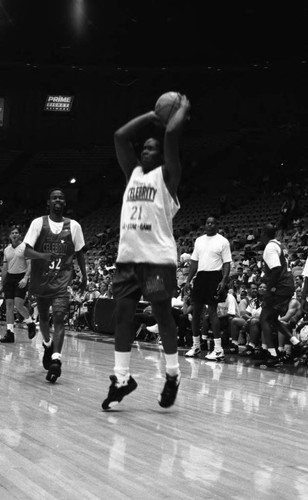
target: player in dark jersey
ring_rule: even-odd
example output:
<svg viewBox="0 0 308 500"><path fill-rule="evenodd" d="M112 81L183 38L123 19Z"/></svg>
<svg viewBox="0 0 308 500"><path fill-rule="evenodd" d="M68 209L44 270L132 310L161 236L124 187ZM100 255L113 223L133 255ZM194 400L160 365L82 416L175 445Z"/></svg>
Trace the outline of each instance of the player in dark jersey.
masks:
<svg viewBox="0 0 308 500"><path fill-rule="evenodd" d="M288 266L281 243L275 238L276 232L276 228L271 224L266 224L262 230L261 237L262 241L265 245L263 255L265 279L267 283L268 290L264 296L264 301L260 318L263 342L267 345L267 353L266 360L257 363L257 365L275 366L280 364L280 359L277 353L274 343L274 339L272 334L273 330L280 332L291 341L294 359L306 353L307 348L296 337L290 334L288 326L284 322L279 320L279 316L283 318L288 309L289 304L295 289L293 275Z"/></svg>
<svg viewBox="0 0 308 500"><path fill-rule="evenodd" d="M44 348L43 365L48 372L46 379L54 383L61 374L61 353L65 331L65 317L68 311L69 303L69 297L68 286L71 282L73 270L73 261L75 254L82 276L82 291L86 289L87 280L84 256L82 251L85 244L82 230L80 224L76 221L63 216L66 205L65 194L61 188L53 188L49 193L48 199L49 215L39 217L33 220L23 242L26 243L25 256L32 260L30 283L30 293L36 296ZM52 308L54 331L51 338L49 316L50 308Z"/></svg>

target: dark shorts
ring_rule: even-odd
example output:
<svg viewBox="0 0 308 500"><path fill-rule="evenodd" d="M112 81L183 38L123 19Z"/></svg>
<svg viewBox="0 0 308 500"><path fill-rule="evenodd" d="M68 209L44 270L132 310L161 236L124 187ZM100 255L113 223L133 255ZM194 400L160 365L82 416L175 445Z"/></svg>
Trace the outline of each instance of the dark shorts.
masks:
<svg viewBox="0 0 308 500"><path fill-rule="evenodd" d="M133 296L136 300L140 300L141 294L145 300L152 302L158 302L176 296L177 290L176 266L168 265L140 264L128 263L117 263L113 281L113 295L115 299L122 299L129 296Z"/></svg>
<svg viewBox="0 0 308 500"><path fill-rule="evenodd" d="M192 295L192 301L197 303L210 305L214 305L218 303L217 292L217 287L222 279L222 271L215 271L209 272L203 271L199 271L195 279L193 284Z"/></svg>
<svg viewBox="0 0 308 500"><path fill-rule="evenodd" d="M292 295L280 295L270 294L272 295L267 295L264 299L264 303L262 309L263 309L277 313L277 318L279 314L280 316L285 315L288 309L289 303L292 297Z"/></svg>
<svg viewBox="0 0 308 500"><path fill-rule="evenodd" d="M25 298L28 288L26 285L24 288L19 288L18 283L22 280L25 275L25 273L13 274L7 273L4 283L3 288L5 299L13 299L16 297L23 299Z"/></svg>
<svg viewBox="0 0 308 500"><path fill-rule="evenodd" d="M59 312L62 313L66 314L68 312L69 308L69 294L66 295L57 297L37 297L37 305L39 314L41 314L45 313L49 311L50 307L52 307L52 312L55 313Z"/></svg>

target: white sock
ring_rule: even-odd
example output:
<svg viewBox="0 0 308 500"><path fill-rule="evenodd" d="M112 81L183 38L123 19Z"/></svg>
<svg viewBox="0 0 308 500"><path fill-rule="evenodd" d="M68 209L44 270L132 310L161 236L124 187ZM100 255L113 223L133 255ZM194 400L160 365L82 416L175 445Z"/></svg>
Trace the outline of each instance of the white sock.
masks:
<svg viewBox="0 0 308 500"><path fill-rule="evenodd" d="M11 330L9 331L14 332L14 325L12 324L7 324L7 330Z"/></svg>
<svg viewBox="0 0 308 500"><path fill-rule="evenodd" d="M123 352L115 351L114 354L115 361L114 372L120 384L125 383L128 381L130 375L129 371L131 352Z"/></svg>
<svg viewBox="0 0 308 500"><path fill-rule="evenodd" d="M197 336L193 336L193 347L201 348L200 347L200 336L196 337Z"/></svg>
<svg viewBox="0 0 308 500"><path fill-rule="evenodd" d="M267 350L267 344L263 343L262 344L262 349Z"/></svg>
<svg viewBox="0 0 308 500"><path fill-rule="evenodd" d="M52 340L51 337L47 343L44 339L43 341L43 343L46 347L50 347L52 343Z"/></svg>
<svg viewBox="0 0 308 500"><path fill-rule="evenodd" d="M277 353L275 348L268 348L269 353L273 356L276 357L277 357Z"/></svg>
<svg viewBox="0 0 308 500"><path fill-rule="evenodd" d="M52 354L52 360L58 360L56 359L61 360L62 358L62 357L61 353L56 352Z"/></svg>
<svg viewBox="0 0 308 500"><path fill-rule="evenodd" d="M296 345L301 342L296 338L298 337L293 336L290 338L290 343L291 341L292 345Z"/></svg>
<svg viewBox="0 0 308 500"><path fill-rule="evenodd" d="M180 373L179 366L178 357L178 353L174 353L176 354L165 354L166 364L166 373L167 373L172 376L178 375Z"/></svg>
<svg viewBox="0 0 308 500"><path fill-rule="evenodd" d="M221 342L221 338L214 338L214 350L217 351L217 352L222 350Z"/></svg>
<svg viewBox="0 0 308 500"><path fill-rule="evenodd" d="M247 345L249 345L254 348L255 348L255 343L251 342L249 342L249 344Z"/></svg>
<svg viewBox="0 0 308 500"><path fill-rule="evenodd" d="M33 322L31 317L30 316L26 319L24 319L24 321L27 325L28 324Z"/></svg>
<svg viewBox="0 0 308 500"><path fill-rule="evenodd" d="M284 352L284 347L279 346L278 349L279 352Z"/></svg>

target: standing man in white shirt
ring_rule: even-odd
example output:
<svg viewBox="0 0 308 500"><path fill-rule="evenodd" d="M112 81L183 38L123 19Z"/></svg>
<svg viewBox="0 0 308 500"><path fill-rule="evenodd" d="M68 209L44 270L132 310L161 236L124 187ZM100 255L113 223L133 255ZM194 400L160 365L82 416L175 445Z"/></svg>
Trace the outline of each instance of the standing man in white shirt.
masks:
<svg viewBox="0 0 308 500"><path fill-rule="evenodd" d="M66 205L65 195L62 189L54 188L49 191L48 202L49 214L33 220L23 242L26 244L25 255L32 260L30 283L30 291L37 299L41 333L43 337L43 346L45 350L43 358L43 366L48 372L46 378L50 382L54 383L61 374L62 356L61 354L65 331L65 318L68 312L70 296L68 287L72 280L73 268L73 261L75 254L82 275L81 292L85 290L87 283L87 279L83 248L85 244L82 230L80 224L76 221L63 216ZM50 330L49 313L51 307L52 309L54 331L51 338Z"/></svg>
<svg viewBox="0 0 308 500"><path fill-rule="evenodd" d="M4 250L4 257L2 271L2 280L1 289L3 289L6 307L6 317L7 329L6 333L0 340L1 343L15 343L14 324L14 306L24 320L27 325L29 339L35 338L36 332L36 326L25 304L25 299L28 289L28 283L31 267L31 261L25 258L25 245L22 240L22 236L20 226L12 225L10 232L10 238L11 242Z"/></svg>
<svg viewBox="0 0 308 500"><path fill-rule="evenodd" d="M205 357L209 360L221 360L225 357L221 342L221 334L220 321L217 314L217 304L223 301L227 292L226 288L232 260L230 245L229 241L218 232L217 222L215 217L208 217L205 226L205 234L196 239L193 252L191 258L191 263L185 287L189 286L196 273L196 277L193 284L192 296L193 308L192 322L193 340L193 347L184 355L188 357L195 357L201 352L200 341L200 323L204 305L208 305L208 312L214 338L214 350Z"/></svg>

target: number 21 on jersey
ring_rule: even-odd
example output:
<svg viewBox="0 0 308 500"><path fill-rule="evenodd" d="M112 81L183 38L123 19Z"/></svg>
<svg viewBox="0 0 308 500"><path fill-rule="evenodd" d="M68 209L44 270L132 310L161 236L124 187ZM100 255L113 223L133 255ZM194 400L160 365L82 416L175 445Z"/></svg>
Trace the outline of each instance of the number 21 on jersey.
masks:
<svg viewBox="0 0 308 500"><path fill-rule="evenodd" d="M142 212L142 206L140 205L134 205L133 207L132 205L132 210L130 218L132 220L141 220Z"/></svg>

